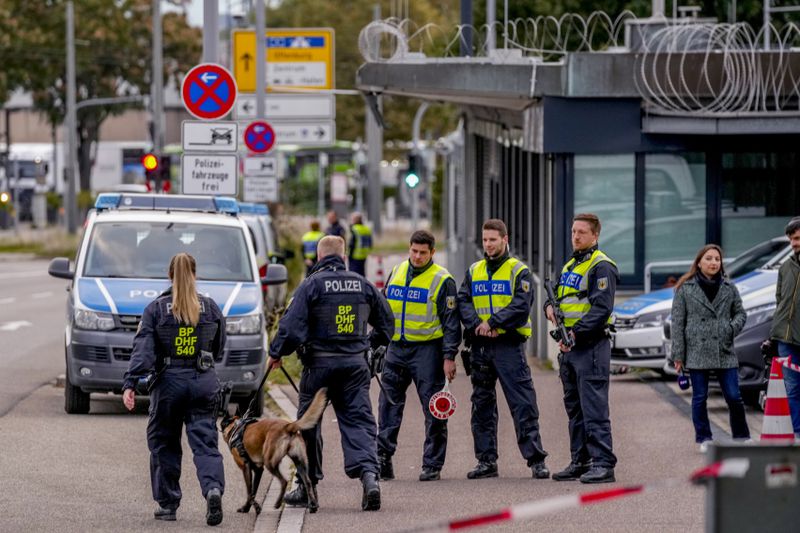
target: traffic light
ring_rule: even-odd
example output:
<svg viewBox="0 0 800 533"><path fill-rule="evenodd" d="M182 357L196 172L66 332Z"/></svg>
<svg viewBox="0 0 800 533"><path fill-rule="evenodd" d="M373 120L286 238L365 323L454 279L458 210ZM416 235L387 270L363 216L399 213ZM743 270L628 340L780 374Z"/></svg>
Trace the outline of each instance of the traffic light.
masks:
<svg viewBox="0 0 800 533"><path fill-rule="evenodd" d="M155 153L148 153L143 156L141 161L145 171L146 183L148 190L155 192L168 192L170 181L170 162L169 155L160 159Z"/></svg>
<svg viewBox="0 0 800 533"><path fill-rule="evenodd" d="M10 199L10 196L8 192L3 191L0 195L0 204L4 204L3 205L8 203Z"/></svg>
<svg viewBox="0 0 800 533"><path fill-rule="evenodd" d="M408 156L408 169L404 179L407 186L411 189L416 188L420 182L423 171L423 163L421 154L415 153L410 153Z"/></svg>

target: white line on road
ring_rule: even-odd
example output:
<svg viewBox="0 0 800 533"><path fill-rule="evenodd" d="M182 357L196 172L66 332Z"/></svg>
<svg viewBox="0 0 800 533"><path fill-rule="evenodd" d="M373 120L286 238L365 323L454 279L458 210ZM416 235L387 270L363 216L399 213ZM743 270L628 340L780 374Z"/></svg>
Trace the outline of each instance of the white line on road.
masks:
<svg viewBox="0 0 800 533"><path fill-rule="evenodd" d="M32 299L40 299L49 297L53 295L52 291L47 291L43 292L33 293L31 296Z"/></svg>
<svg viewBox="0 0 800 533"><path fill-rule="evenodd" d="M14 321L5 323L0 327L0 331L15 331L23 327L27 327L32 326L32 323L23 320L21 321Z"/></svg>
<svg viewBox="0 0 800 533"><path fill-rule="evenodd" d="M0 299L0 305L9 304L9 303L13 303L16 299L15 297L8 297Z"/></svg>

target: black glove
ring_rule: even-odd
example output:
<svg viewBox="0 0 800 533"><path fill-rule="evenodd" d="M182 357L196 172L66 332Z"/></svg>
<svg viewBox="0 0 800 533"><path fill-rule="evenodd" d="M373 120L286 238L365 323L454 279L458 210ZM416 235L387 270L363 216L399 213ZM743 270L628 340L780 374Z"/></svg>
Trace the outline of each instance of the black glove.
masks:
<svg viewBox="0 0 800 533"><path fill-rule="evenodd" d="M376 348L368 350L367 362L369 367L370 373L372 377L382 372L384 366L385 360L386 346L380 346Z"/></svg>

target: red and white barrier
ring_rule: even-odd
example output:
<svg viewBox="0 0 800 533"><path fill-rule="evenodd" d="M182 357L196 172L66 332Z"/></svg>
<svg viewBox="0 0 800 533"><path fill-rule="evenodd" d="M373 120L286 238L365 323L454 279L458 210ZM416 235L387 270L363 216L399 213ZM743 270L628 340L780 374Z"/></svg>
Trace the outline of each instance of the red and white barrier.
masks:
<svg viewBox="0 0 800 533"><path fill-rule="evenodd" d="M514 522L528 520L538 516L572 508L576 508L609 501L650 491L684 484L687 480L679 479L672 479L650 484L626 486L584 493L561 496L511 506L497 512L444 522L440 522L404 531L411 532L445 532L492 525L507 522ZM743 478L749 468L749 460L745 458L733 458L717 462L697 470L690 475L689 482L700 483L709 479L722 478Z"/></svg>

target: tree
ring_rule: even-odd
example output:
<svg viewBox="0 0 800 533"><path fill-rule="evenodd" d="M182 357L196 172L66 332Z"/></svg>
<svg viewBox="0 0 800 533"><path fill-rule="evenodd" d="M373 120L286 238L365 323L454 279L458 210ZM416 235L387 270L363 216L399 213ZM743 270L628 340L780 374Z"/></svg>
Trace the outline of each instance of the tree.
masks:
<svg viewBox="0 0 800 533"><path fill-rule="evenodd" d="M152 39L151 0L81 0L75 3L77 101L95 98L150 94ZM65 16L66 1L58 0L32 2L25 0L2 0L12 14L13 42L2 47L0 54L4 63L27 71L21 87L32 92L35 107L43 113L52 125L62 124L65 116L66 88ZM188 70L200 57L201 34L199 29L189 27L184 14L169 13L163 16L164 42L164 77L176 79L179 74ZM78 157L81 189L89 191L92 162L91 148L98 140L100 126L107 117L121 113L131 106L123 105L86 107L77 113Z"/></svg>

